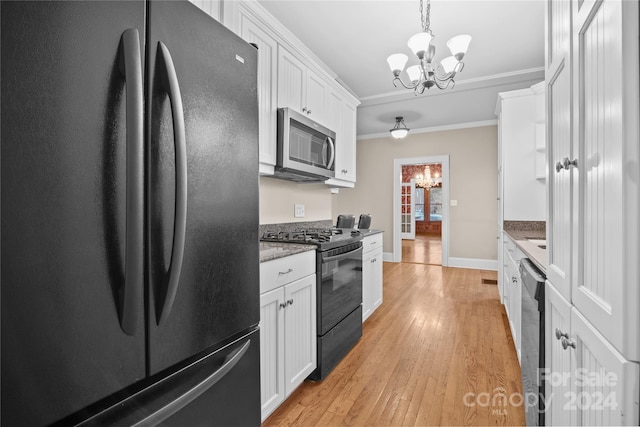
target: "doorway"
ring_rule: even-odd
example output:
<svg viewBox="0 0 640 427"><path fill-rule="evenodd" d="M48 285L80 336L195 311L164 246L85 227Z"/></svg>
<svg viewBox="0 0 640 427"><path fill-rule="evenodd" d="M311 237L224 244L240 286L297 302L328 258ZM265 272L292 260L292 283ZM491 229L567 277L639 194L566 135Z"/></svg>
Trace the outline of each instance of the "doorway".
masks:
<svg viewBox="0 0 640 427"><path fill-rule="evenodd" d="M449 155L416 158L394 159L394 200L393 219L394 223L393 244L393 262L415 262L448 266L449 230ZM418 223L421 227L412 226L416 232L414 240L403 239L403 219L406 215L403 210L403 178L402 173L403 167L403 166L420 165L425 172L422 177L422 186L420 176L415 176L419 186L414 205L416 215L422 220ZM432 186L436 191L431 192L431 187L423 182L429 177L433 179L435 174L426 173L426 166L435 164L441 164L441 183ZM421 189L425 187L430 187L427 191ZM441 221L429 221L432 219L436 220L441 218ZM440 238L436 235L440 230ZM434 208L432 213L431 204Z"/></svg>

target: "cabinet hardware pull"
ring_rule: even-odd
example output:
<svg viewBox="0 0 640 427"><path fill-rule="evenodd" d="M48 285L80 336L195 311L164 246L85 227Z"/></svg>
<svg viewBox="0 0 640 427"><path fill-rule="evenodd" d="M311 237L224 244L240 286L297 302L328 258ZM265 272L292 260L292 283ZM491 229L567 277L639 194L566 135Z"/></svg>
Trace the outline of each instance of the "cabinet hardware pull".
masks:
<svg viewBox="0 0 640 427"><path fill-rule="evenodd" d="M295 300L291 299L287 301L287 305L292 305L294 301Z"/></svg>
<svg viewBox="0 0 640 427"><path fill-rule="evenodd" d="M561 173L560 172L564 167L563 162L562 164L559 160L556 164L555 168L557 173Z"/></svg>
<svg viewBox="0 0 640 427"><path fill-rule="evenodd" d="M514 276L512 276L512 281L513 283L517 283L518 281L516 277Z"/></svg>
<svg viewBox="0 0 640 427"><path fill-rule="evenodd" d="M280 309L282 309L286 308L287 304L288 303L280 303L279 305Z"/></svg>
<svg viewBox="0 0 640 427"><path fill-rule="evenodd" d="M294 271L292 270L294 269L289 268L287 271L283 272L279 272L278 275L283 275L288 274Z"/></svg>
<svg viewBox="0 0 640 427"><path fill-rule="evenodd" d="M563 159L563 164L564 168L568 170L570 167L574 167L577 168L578 166L578 161L577 159L569 160L568 156Z"/></svg>
<svg viewBox="0 0 640 427"><path fill-rule="evenodd" d="M559 340L562 338L564 338L568 339L569 337L569 335L568 334L561 331L560 329L556 328L555 331L555 335L558 341Z"/></svg>
<svg viewBox="0 0 640 427"><path fill-rule="evenodd" d="M575 350L577 346L575 341L571 341L564 337L563 337L561 341L563 349L565 350L569 347L571 347Z"/></svg>

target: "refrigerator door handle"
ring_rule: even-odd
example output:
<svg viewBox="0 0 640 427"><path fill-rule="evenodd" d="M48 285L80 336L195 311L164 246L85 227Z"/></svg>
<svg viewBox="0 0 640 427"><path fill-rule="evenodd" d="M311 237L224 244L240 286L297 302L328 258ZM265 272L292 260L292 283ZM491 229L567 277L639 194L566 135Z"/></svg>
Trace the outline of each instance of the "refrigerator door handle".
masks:
<svg viewBox="0 0 640 427"><path fill-rule="evenodd" d="M124 284L119 290L119 313L121 329L128 335L135 335L138 323L138 318L141 307L143 287L143 219L143 193L144 189L143 160L143 92L141 54L138 30L134 28L125 30L121 37L121 48L119 58L119 69L125 79L126 91L126 206L125 275Z"/></svg>
<svg viewBox="0 0 640 427"><path fill-rule="evenodd" d="M160 82L163 89L168 95L170 101L173 121L175 152L175 212L173 244L169 269L169 277L165 299L161 311L157 317L158 326L168 317L174 302L179 283L183 260L185 243L187 203L187 166L185 124L181 94L174 64L167 46L163 42L158 42L158 52L159 64L164 67L160 72Z"/></svg>
<svg viewBox="0 0 640 427"><path fill-rule="evenodd" d="M157 425L179 411L212 387L233 369L246 353L251 343L251 338L246 343L226 356L221 366L212 374L204 379L189 390L164 406L155 411L133 425L135 427L149 427Z"/></svg>

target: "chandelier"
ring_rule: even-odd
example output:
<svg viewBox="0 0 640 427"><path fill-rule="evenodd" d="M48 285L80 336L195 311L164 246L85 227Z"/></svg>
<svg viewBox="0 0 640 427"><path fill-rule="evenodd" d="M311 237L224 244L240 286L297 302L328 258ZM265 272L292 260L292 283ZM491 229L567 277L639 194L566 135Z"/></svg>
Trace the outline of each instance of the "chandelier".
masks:
<svg viewBox="0 0 640 427"><path fill-rule="evenodd" d="M440 186L442 183L442 178L436 173L434 177L431 177L430 168L427 164L425 167L424 175L417 175L415 182L416 187L427 189Z"/></svg>
<svg viewBox="0 0 640 427"><path fill-rule="evenodd" d="M406 69L410 81L407 85L400 77L408 59L407 55L400 53L390 55L387 59L390 68L394 76L393 83L396 88L399 81L407 89L413 89L415 94L422 94L425 90L435 86L440 89L453 88L455 84L454 78L457 72L461 72L464 66L462 60L467 51L472 36L466 35L459 35L450 39L447 43L452 55L443 59L438 65L434 66L432 62L435 55L435 47L431 43L434 37L430 27L430 0L427 0L426 14L423 8L423 0L420 0L420 11L422 27L422 32L417 33L408 40L408 46L417 57L420 65L412 65Z"/></svg>

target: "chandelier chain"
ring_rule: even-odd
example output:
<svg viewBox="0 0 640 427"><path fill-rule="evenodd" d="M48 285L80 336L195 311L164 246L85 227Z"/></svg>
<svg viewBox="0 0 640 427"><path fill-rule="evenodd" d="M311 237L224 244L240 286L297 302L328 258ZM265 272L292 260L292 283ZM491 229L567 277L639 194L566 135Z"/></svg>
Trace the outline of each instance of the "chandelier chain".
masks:
<svg viewBox="0 0 640 427"><path fill-rule="evenodd" d="M420 9L421 21L423 32L426 32L432 34L431 30L430 29L430 0L427 0L427 4L426 15L424 12L423 4L423 0L420 0Z"/></svg>

